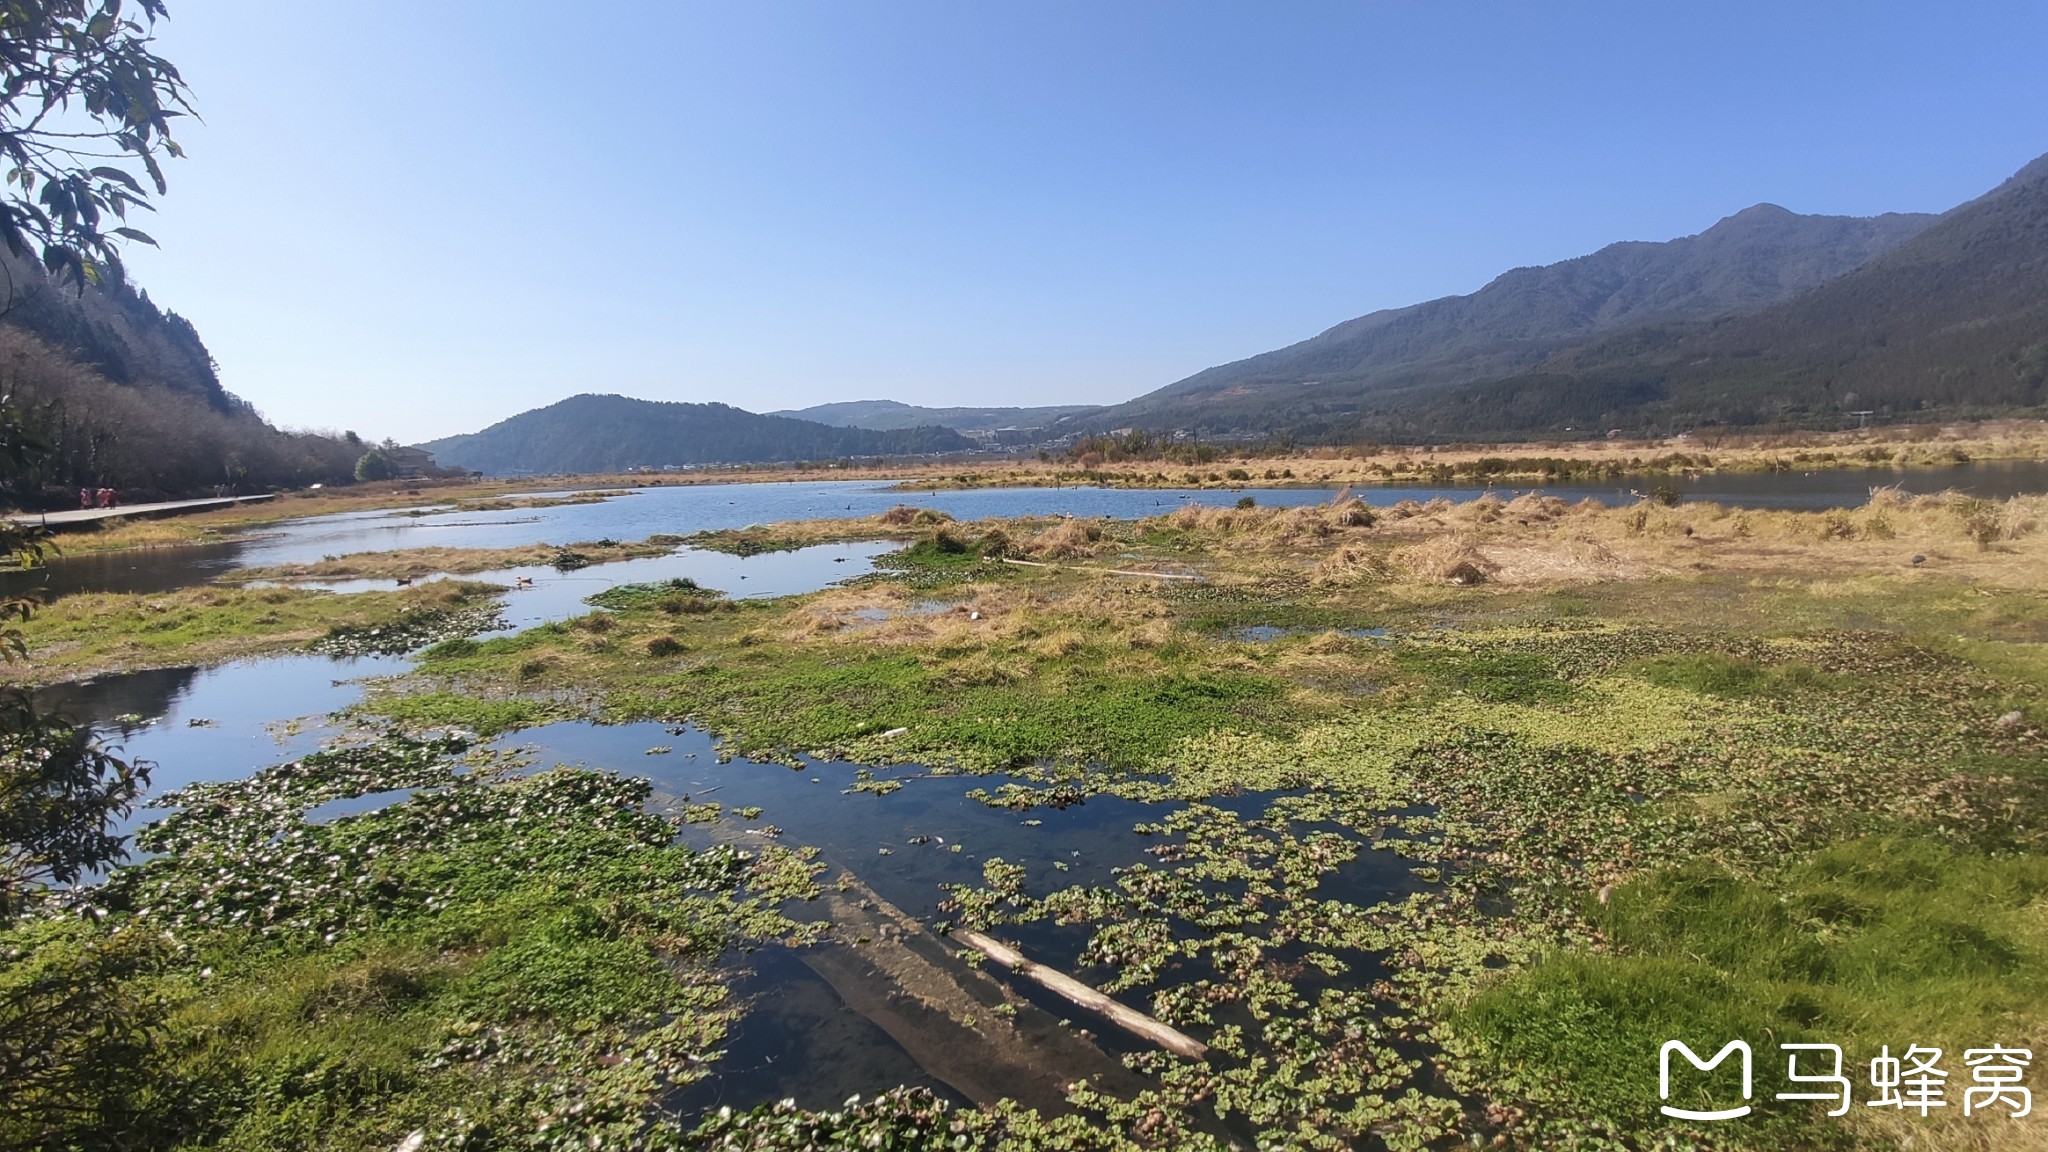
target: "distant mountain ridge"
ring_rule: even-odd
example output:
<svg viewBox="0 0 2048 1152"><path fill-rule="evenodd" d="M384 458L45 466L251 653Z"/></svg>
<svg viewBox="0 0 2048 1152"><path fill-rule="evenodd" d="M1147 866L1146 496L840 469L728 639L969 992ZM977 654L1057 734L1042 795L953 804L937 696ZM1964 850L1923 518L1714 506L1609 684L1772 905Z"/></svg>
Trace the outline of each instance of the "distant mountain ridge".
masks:
<svg viewBox="0 0 2048 1152"><path fill-rule="evenodd" d="M752 413L723 404L648 401L615 395L582 394L508 418L476 433L449 437L421 444L442 465L489 473L593 473L635 468L731 463L769 463L962 451L975 444L951 429L931 426L885 431L831 426L812 421Z"/></svg>
<svg viewBox="0 0 2048 1152"><path fill-rule="evenodd" d="M1934 410L1952 419L2048 405L2048 157L2042 157L1987 194L1952 210L1911 241L1836 279L1763 310L1710 323L1658 326L1625 332L1564 352L1532 370L1393 400L1376 413L1362 413L1356 425L1510 433L1565 424L1680 427L1685 425L1840 424L1854 410L1886 415Z"/></svg>
<svg viewBox="0 0 2048 1152"><path fill-rule="evenodd" d="M1147 426L1273 427L1275 419L1326 416L1378 391L1463 383L1523 369L1588 338L1640 325L1708 319L1753 311L1818 286L1902 245L1935 223L1936 215L1894 213L1870 218L1802 215L1761 203L1722 220L1699 234L1661 242L1621 242L1557 264L1509 270L1476 292L1359 316L1294 345L1201 372L1131 401L1079 418L1091 427L1136 424Z"/></svg>
<svg viewBox="0 0 2048 1152"><path fill-rule="evenodd" d="M769 415L809 420L835 426L890 430L922 426L942 426L965 432L992 432L1005 429L1032 430L1047 427L1060 419L1096 410L1096 405L1071 405L1028 407L922 407L891 400L865 400L820 404L805 409L773 411Z"/></svg>

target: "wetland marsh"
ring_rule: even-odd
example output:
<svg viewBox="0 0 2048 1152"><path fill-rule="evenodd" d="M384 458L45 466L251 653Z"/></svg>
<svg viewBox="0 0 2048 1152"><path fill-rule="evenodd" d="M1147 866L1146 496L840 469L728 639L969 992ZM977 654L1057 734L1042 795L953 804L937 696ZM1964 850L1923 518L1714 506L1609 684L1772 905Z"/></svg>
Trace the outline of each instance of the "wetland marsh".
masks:
<svg viewBox="0 0 2048 1152"><path fill-rule="evenodd" d="M1917 1043L1949 1052L1960 1102L1963 1049L2048 1041L2048 868L2043 867L2047 499L1877 494L1831 509L1569 502L1547 495L1371 500L1305 489L1288 505L1192 499L1111 516L960 518L929 498L851 518L650 520L636 538L689 536L528 590L487 591L502 555L435 556L458 580L364 591L219 584L66 597L24 628L36 657L87 668L111 641L79 635L86 607L136 634L165 597L164 657L219 654L209 620L271 612L269 658L43 689L158 771L135 862L6 931L10 974L122 1022L37 1088L52 1130L83 1141L118 1130L141 1147L710 1147L1375 1147L2032 1148L2048 1129L1999 1111L1851 1109L1775 1101L1778 1043L1836 1043L1854 1065ZM1704 1051L1743 1038L1759 1053L1757 1113L1734 1124L1660 1116L1657 1047L1672 1038ZM1168 1054L964 946L967 931L988 933L1204 1045L1200 1060ZM495 614L371 646L332 643L395 623L418 598L461 595ZM386 526L290 529L261 565L314 564L303 576L358 578L362 567L289 556ZM533 525L494 521L438 548L518 548ZM590 515L604 503L462 512L464 516Z"/></svg>

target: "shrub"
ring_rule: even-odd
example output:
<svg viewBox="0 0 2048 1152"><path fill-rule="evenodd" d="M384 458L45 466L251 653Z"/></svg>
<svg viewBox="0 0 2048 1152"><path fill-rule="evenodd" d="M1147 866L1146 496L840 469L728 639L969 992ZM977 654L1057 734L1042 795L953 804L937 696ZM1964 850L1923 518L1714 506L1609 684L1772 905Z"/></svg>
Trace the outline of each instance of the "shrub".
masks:
<svg viewBox="0 0 2048 1152"><path fill-rule="evenodd" d="M648 640L645 645L645 650L650 657L661 658L673 657L685 651L685 646L672 635L659 635Z"/></svg>

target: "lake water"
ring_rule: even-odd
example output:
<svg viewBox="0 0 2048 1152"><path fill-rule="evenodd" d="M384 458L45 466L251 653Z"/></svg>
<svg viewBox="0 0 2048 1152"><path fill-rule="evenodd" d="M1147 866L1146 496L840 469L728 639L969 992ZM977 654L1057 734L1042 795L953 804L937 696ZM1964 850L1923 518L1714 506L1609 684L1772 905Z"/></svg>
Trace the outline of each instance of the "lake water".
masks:
<svg viewBox="0 0 2048 1152"><path fill-rule="evenodd" d="M650 487L599 502L485 512L446 511L430 514L356 513L303 520L279 526L243 545L233 564L259 566L311 562L328 555L429 546L488 548L601 539L636 540L663 533L679 535L790 520L871 516L900 504L937 509L960 519L1058 515L1131 519L1164 514L1184 504L1228 506L1247 494L1264 505L1285 507L1328 502L1335 493L1325 488L1162 489L1142 490L1085 487L902 491L888 482L840 481ZM1552 485L1540 490L1567 499L1627 503L1661 484L1671 484L1693 500L1712 500L1748 507L1825 508L1861 504L1874 486L1895 484L1916 494L1954 488L1989 497L2048 491L2048 463L1976 464L1931 470L1856 469L1793 473L1624 478L1611 483ZM1491 490L1509 496L1530 487L1402 485L1356 486L1354 493L1381 507L1406 499L1470 500Z"/></svg>
<svg viewBox="0 0 2048 1152"><path fill-rule="evenodd" d="M1285 507L1327 502L1335 493L1325 488L1282 488L1131 490L1088 487L899 491L892 482L821 481L792 483L656 486L589 503L480 512L447 509L346 513L278 523L238 540L194 547L59 558L38 571L0 573L0 592L35 587L52 597L93 590L156 593L201 583L236 569L307 563L352 553L422 547L494 548L611 539L624 541L801 519L869 516L904 503L941 510L961 519L1061 515L1131 519L1163 514L1185 504L1228 506L1247 494L1264 505ZM1720 502L1743 507L1827 508L1860 505L1874 486L1895 485L1915 494L1954 489L1989 498L2048 491L2048 462L1993 462L1936 469L1838 469L1819 472L1623 478L1609 483L1523 487L1386 485L1354 487L1354 494L1380 507L1406 500L1469 500L1491 491L1505 497L1536 489L1572 501L1632 502L1662 483L1678 488L1688 500ZM694 559L630 570L623 564L585 572L581 580L639 580L641 570L688 576L734 595L777 595L799 590L761 556L742 561L699 552ZM741 576L777 581L776 593L742 586Z"/></svg>

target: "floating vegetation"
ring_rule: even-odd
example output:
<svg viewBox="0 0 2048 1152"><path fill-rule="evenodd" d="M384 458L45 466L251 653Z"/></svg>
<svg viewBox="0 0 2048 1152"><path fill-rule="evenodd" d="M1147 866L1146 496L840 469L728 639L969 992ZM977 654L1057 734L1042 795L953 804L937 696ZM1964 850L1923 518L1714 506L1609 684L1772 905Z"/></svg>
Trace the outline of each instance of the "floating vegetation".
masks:
<svg viewBox="0 0 2048 1152"><path fill-rule="evenodd" d="M676 611L708 611L724 599L723 593L702 587L689 577L677 577L661 581L616 585L587 597L584 602L593 606L614 610L626 610L649 607L656 607L672 613ZM670 606L682 602L701 603L702 607L675 609Z"/></svg>
<svg viewBox="0 0 2048 1152"><path fill-rule="evenodd" d="M601 772L560 769L523 777L457 759L460 744L389 737L270 768L243 781L193 786L161 799L179 809L141 836L152 857L0 934L0 1024L49 1030L81 1058L11 1087L0 1135L68 1146L395 1147L417 1131L437 1146L552 1147L648 1147L650 1118L667 1130L652 1145L675 1147L685 1127L659 1110L669 1088L703 1077L736 1013L714 961L729 946L815 934L774 911L782 901L815 892L806 855L781 848L692 850L674 843L675 824L646 811L648 785ZM412 794L374 811L308 824L309 806L400 789ZM89 1000L55 975L94 979Z"/></svg>
<svg viewBox="0 0 2048 1152"><path fill-rule="evenodd" d="M502 626L499 606L493 603L454 608L425 606L410 608L388 623L361 625L340 625L330 628L327 634L307 646L309 651L336 656L399 655L459 638L466 638Z"/></svg>

